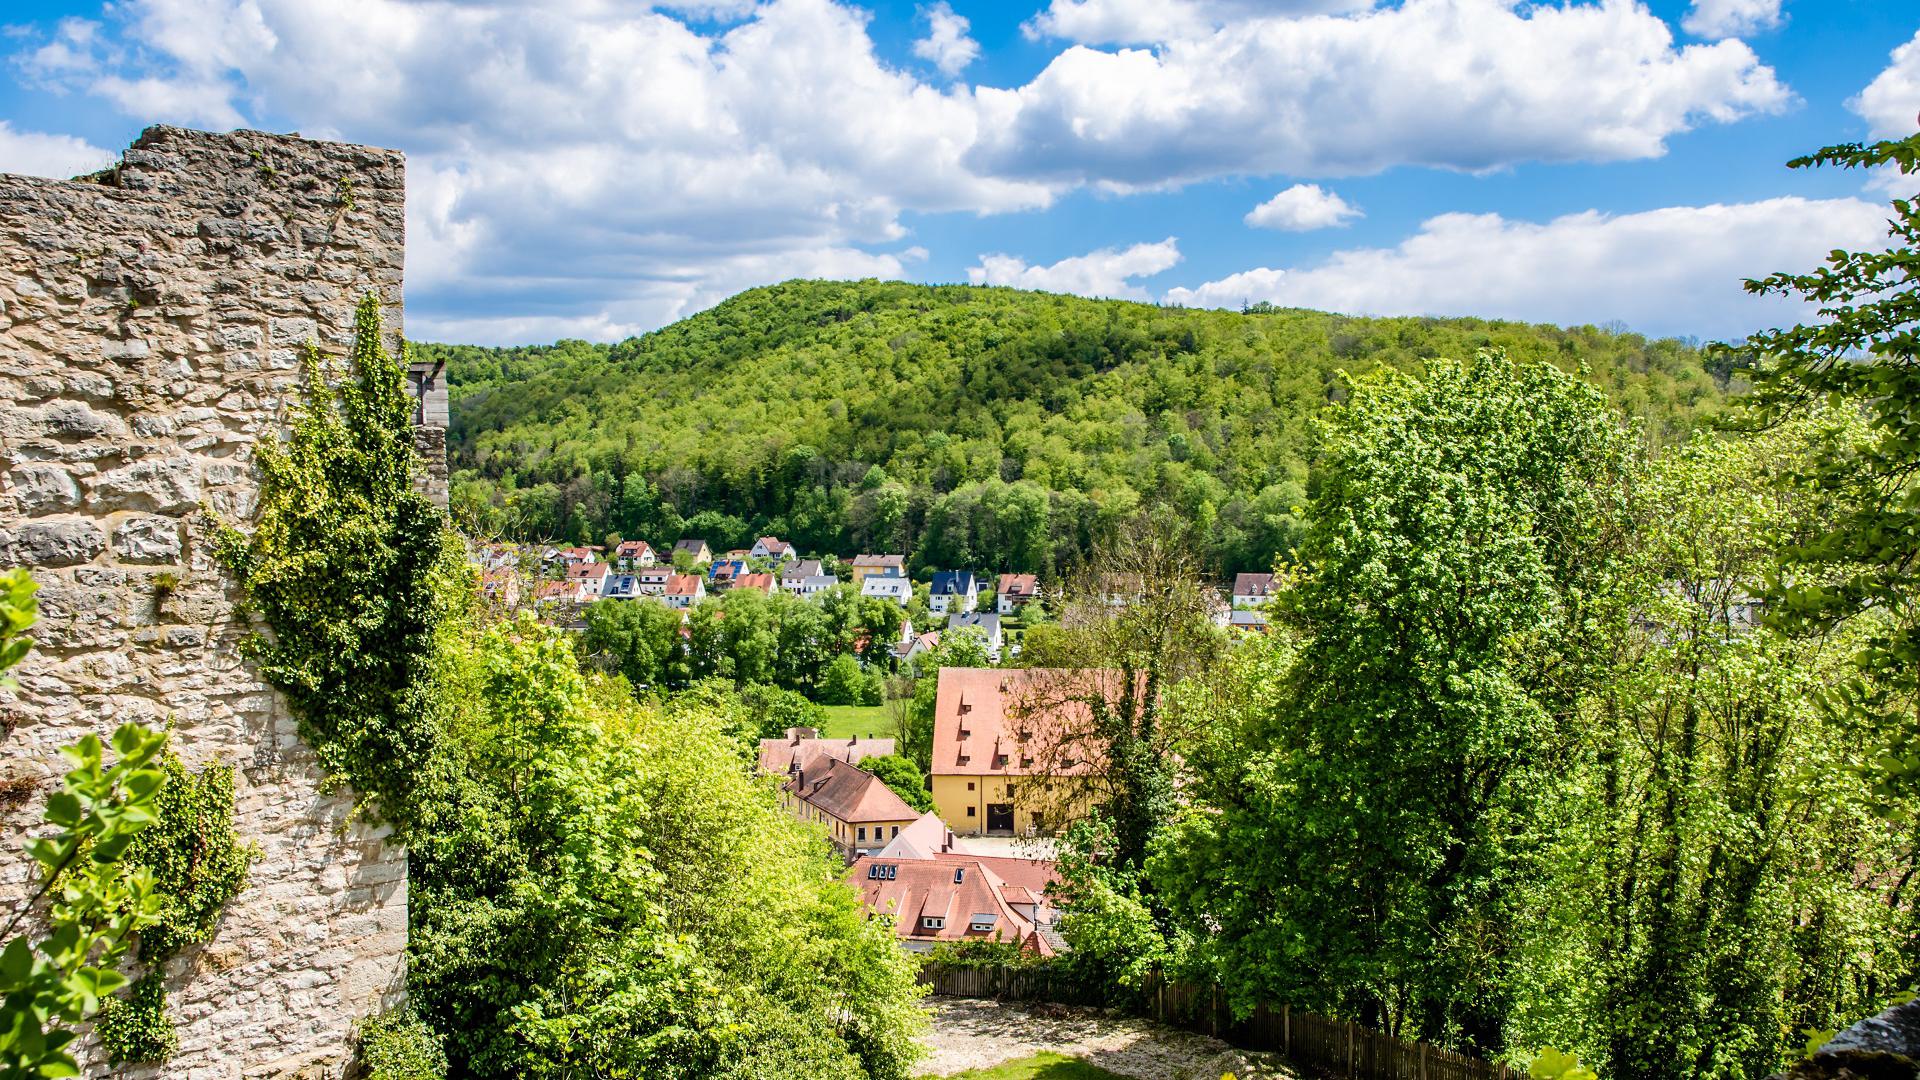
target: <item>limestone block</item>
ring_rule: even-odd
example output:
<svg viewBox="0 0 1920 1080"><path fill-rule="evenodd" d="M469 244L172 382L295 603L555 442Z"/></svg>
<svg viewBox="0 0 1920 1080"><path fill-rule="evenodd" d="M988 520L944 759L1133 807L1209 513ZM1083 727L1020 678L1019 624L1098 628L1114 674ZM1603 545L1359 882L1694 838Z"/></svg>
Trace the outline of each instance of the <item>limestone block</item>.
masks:
<svg viewBox="0 0 1920 1080"><path fill-rule="evenodd" d="M90 519L33 520L21 523L11 534L6 545L8 557L14 565L61 567L89 562L105 550L106 538L100 527Z"/></svg>
<svg viewBox="0 0 1920 1080"><path fill-rule="evenodd" d="M140 563L175 563L180 561L182 550L179 527L174 519L155 516L139 516L125 519L114 529L114 548L116 557L123 562Z"/></svg>

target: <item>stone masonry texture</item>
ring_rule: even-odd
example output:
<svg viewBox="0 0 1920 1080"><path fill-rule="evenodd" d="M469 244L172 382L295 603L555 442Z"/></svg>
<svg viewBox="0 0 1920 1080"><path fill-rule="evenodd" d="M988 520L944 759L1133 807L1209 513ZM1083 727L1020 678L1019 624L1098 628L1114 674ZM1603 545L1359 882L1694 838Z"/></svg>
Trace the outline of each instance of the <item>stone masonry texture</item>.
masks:
<svg viewBox="0 0 1920 1080"><path fill-rule="evenodd" d="M237 593L210 551L217 519L246 523L257 501L255 444L279 434L303 377L301 351L310 342L336 355L349 347L356 300L377 292L396 348L401 327L405 161L393 151L245 131L219 135L158 126L145 132L115 168L76 182L0 175L0 566L30 566L41 585L37 648L16 672L21 690L0 696L0 781L16 796L0 807L0 904L19 905L32 885L32 865L19 851L62 771L59 747L130 720L173 727L173 745L191 768L219 759L236 767L236 832L261 851L247 888L227 907L214 939L168 965L169 1009L181 1036L178 1054L164 1065L108 1071L87 1040L87 1074L202 1079L344 1076L355 1021L397 1001L402 986L406 923L406 853L352 814L353 793L328 787L284 702L237 653L248 628L236 611ZM437 430L419 439L424 448L444 444ZM444 405L420 412L444 424Z"/></svg>

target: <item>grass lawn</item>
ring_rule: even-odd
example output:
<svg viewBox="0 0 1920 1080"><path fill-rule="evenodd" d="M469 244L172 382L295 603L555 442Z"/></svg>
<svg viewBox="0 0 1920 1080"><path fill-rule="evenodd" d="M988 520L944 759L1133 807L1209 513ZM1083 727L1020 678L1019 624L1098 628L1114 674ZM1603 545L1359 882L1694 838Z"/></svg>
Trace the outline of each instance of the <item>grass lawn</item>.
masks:
<svg viewBox="0 0 1920 1080"><path fill-rule="evenodd" d="M969 1071L946 1078L946 1080L1125 1080L1120 1075L1097 1067L1078 1059L1051 1052L1042 1052L1032 1057L987 1068Z"/></svg>
<svg viewBox="0 0 1920 1080"><path fill-rule="evenodd" d="M886 705L876 706L823 706L827 716L822 732L822 737L835 738L847 738L857 736L893 737L893 722Z"/></svg>

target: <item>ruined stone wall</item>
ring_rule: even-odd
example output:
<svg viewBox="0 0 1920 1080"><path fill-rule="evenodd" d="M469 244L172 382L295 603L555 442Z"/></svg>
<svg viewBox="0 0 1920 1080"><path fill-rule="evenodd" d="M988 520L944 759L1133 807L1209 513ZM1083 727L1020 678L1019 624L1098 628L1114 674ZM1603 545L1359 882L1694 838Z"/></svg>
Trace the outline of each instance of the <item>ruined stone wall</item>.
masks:
<svg viewBox="0 0 1920 1080"><path fill-rule="evenodd" d="M0 811L0 904L19 902L32 872L18 848L63 768L56 750L87 732L106 734L125 720L174 725L174 745L190 768L219 758L236 766L236 832L263 853L209 945L187 950L169 965L169 1007L181 1038L171 1063L127 1074L193 1078L336 1077L344 1071L353 1022L390 1002L400 986L406 927L405 852L350 816L351 792L328 792L284 702L239 656L234 586L213 560L214 515L244 523L256 503L255 442L278 432L301 377L300 346L345 352L358 298L377 290L395 343L401 328L405 163L398 152L250 132L217 135L156 126L144 133L117 168L80 182L0 176L0 563L31 567L42 586L37 648L16 672L22 691L0 705L0 780L31 778L37 790Z"/></svg>

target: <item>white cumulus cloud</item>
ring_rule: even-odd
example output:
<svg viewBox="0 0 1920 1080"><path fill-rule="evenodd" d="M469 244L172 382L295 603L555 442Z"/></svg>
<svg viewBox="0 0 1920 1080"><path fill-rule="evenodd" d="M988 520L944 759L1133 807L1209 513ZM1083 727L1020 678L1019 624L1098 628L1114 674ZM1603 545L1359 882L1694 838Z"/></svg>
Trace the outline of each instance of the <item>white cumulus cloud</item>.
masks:
<svg viewBox="0 0 1920 1080"><path fill-rule="evenodd" d="M1397 6L1345 16L1252 17L1194 37L1173 37L1153 49L1068 47L1028 84L1015 89L979 88L982 138L965 159L973 170L1061 185L1100 184L1119 189L1161 187L1224 175L1335 176L1378 171L1400 163L1482 171L1521 161L1609 161L1659 156L1669 138L1705 122L1726 122L1786 108L1792 96L1748 46L1736 39L1676 48L1670 26L1638 3L1612 0L1599 4L1520 4L1513 0L1407 0Z"/></svg>
<svg viewBox="0 0 1920 1080"><path fill-rule="evenodd" d="M1869 122L1872 135L1877 138L1902 138L1920 130L1920 32L1913 39L1895 48L1891 53L1889 65L1855 97L1848 102L1849 108Z"/></svg>
<svg viewBox="0 0 1920 1080"><path fill-rule="evenodd" d="M0 172L60 179L66 179L103 168L117 161L117 155L73 136L16 130L7 120L0 120Z"/></svg>
<svg viewBox="0 0 1920 1080"><path fill-rule="evenodd" d="M1512 220L1497 214L1446 214L1432 218L1396 247L1343 250L1317 266L1292 270L1263 267L1165 294L1166 301L1189 306L1234 307L1258 301L1356 314L1397 315L1466 315L1568 324L1598 324L1618 320L1646 333L1731 338L1810 314L1789 299L1750 297L1741 282L1779 270L1811 270L1834 247L1868 246L1885 240L1885 207L1855 198L1816 200L1792 197L1740 204L1673 207L1616 216L1590 210L1540 223Z"/></svg>
<svg viewBox="0 0 1920 1080"><path fill-rule="evenodd" d="M1022 26L1029 38L1054 37L1087 44L1134 44L1158 42L1203 34L1234 22L1256 17L1336 13L1364 10L1374 6L1373 0L1052 0L1045 9Z"/></svg>
<svg viewBox="0 0 1920 1080"><path fill-rule="evenodd" d="M1714 40L1746 36L1776 28L1782 23L1781 0L1695 0L1682 22L1682 27L1690 34Z"/></svg>
<svg viewBox="0 0 1920 1080"><path fill-rule="evenodd" d="M1250 226L1289 231L1304 231L1343 226L1364 214L1337 194L1311 184L1297 184L1280 192L1245 215L1244 222Z"/></svg>
<svg viewBox="0 0 1920 1080"><path fill-rule="evenodd" d="M409 325L424 337L484 324L505 307L525 304L542 326L641 326L686 314L727 288L814 272L886 272L909 253L908 215L1044 209L1079 188L1122 193L1238 176L1331 177L1413 164L1477 171L1527 162L1655 157L1687 129L1784 108L1791 95L1740 41L1677 46L1669 27L1634 0L1406 0L1374 9L1370 0L1053 0L1033 25L1044 40L1067 42L1033 80L1000 89L955 80L979 52L963 16L932 0L916 53L944 74L877 50L866 10L847 0L544 0L115 0L94 20L69 20L16 39L15 70L39 87L97 97L144 121L285 130L399 147L409 154ZM1132 39L1153 48L1092 47Z"/></svg>
<svg viewBox="0 0 1920 1080"><path fill-rule="evenodd" d="M970 22L966 17L956 14L945 0L921 11L929 24L928 36L915 42L913 48L914 54L933 63L942 73L950 77L956 76L976 59L980 52L978 44L969 36Z"/></svg>
<svg viewBox="0 0 1920 1080"><path fill-rule="evenodd" d="M1031 265L1017 256L1001 254L985 255L967 274L974 285L996 285L1105 298L1147 299L1147 291L1135 281L1168 270L1182 261L1175 237L1155 243L1140 243L1124 248L1105 248L1083 255L1066 258L1047 266Z"/></svg>

